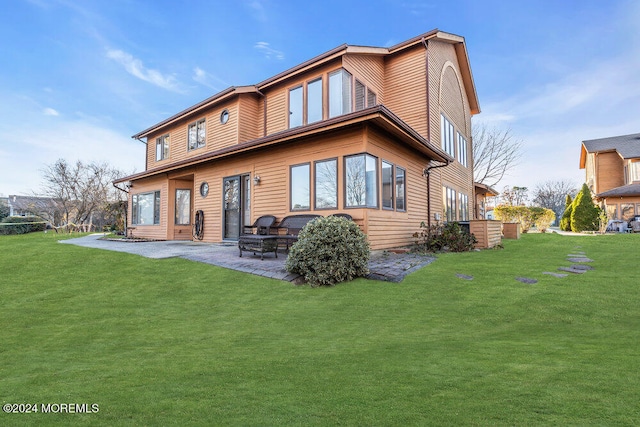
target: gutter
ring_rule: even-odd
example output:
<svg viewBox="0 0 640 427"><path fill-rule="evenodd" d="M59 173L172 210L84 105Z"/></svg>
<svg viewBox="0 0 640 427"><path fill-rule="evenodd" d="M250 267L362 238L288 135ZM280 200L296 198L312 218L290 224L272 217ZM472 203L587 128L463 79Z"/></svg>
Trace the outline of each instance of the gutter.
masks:
<svg viewBox="0 0 640 427"><path fill-rule="evenodd" d="M431 165L430 167L429 165L431 162L428 163L426 168L423 171L423 176L426 176L427 180L427 220L428 234L430 237L431 231L431 200L430 177L430 173L432 169L440 168L445 167L452 163L451 161L447 160L447 162L443 164Z"/></svg>

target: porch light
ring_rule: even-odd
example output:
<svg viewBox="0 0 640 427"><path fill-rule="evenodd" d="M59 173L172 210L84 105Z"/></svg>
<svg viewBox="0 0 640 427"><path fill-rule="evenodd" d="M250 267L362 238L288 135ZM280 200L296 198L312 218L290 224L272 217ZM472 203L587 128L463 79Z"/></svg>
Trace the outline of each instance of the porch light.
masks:
<svg viewBox="0 0 640 427"><path fill-rule="evenodd" d="M253 179L254 183L256 186L260 184L261 180L260 176L259 175L255 175Z"/></svg>

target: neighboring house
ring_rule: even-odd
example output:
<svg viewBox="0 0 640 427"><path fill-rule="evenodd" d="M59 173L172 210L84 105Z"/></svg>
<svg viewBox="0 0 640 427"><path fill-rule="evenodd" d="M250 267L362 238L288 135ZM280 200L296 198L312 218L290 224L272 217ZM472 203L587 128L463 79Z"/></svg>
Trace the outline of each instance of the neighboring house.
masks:
<svg viewBox="0 0 640 427"><path fill-rule="evenodd" d="M243 226L268 213L280 220L290 214L311 213L325 215L347 211L367 235L373 250L411 244L422 220L472 220L474 201L471 116L480 112L464 38L435 30L388 48L342 45L255 85L231 87L132 136L146 143L146 171L118 179L114 184L129 191L128 227L134 236L161 239L190 239L196 211L204 212L204 242L236 240Z"/></svg>
<svg viewBox="0 0 640 427"><path fill-rule="evenodd" d="M586 171L586 182L595 197L606 209L609 219L623 220L627 221L640 214L640 133L628 135L583 141L581 149L580 168Z"/></svg>
<svg viewBox="0 0 640 427"><path fill-rule="evenodd" d="M56 213L57 205L53 199L45 197L26 196L16 195L9 195L7 201L9 208L9 216L40 216L47 219L53 219Z"/></svg>
<svg viewBox="0 0 640 427"><path fill-rule="evenodd" d="M487 202L493 198L499 195L499 192L494 189L490 186L480 183L474 182L475 205L474 214L474 219L493 219L491 215L491 218L487 215L488 211L493 209L494 205L493 203L490 207Z"/></svg>

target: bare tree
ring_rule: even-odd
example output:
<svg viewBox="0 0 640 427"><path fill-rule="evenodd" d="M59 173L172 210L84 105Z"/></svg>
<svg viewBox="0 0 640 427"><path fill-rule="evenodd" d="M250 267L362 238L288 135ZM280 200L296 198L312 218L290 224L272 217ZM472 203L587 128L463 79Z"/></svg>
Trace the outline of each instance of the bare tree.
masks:
<svg viewBox="0 0 640 427"><path fill-rule="evenodd" d="M512 186L514 187L505 186L500 196L502 200L505 205L516 206L524 206L528 198L528 188L524 187Z"/></svg>
<svg viewBox="0 0 640 427"><path fill-rule="evenodd" d="M96 221L101 222L110 204L121 200L123 194L112 186L112 181L123 174L106 163L97 163L93 162L88 164L78 161L72 165L68 164L66 160L60 159L51 165L47 165L42 172L44 180L43 193L55 201L61 216L56 222L59 225L74 224L88 231L94 226Z"/></svg>
<svg viewBox="0 0 640 427"><path fill-rule="evenodd" d="M522 155L522 141L514 137L510 129L503 130L496 128L489 128L484 124L474 127L473 134L474 181L480 183L493 187L501 180L508 171L517 165Z"/></svg>
<svg viewBox="0 0 640 427"><path fill-rule="evenodd" d="M564 213L565 207L566 196L569 195L574 199L579 189L573 182L562 180L555 181L549 180L537 185L534 191L532 203L538 206L550 209L554 211L556 215L556 219L559 221Z"/></svg>

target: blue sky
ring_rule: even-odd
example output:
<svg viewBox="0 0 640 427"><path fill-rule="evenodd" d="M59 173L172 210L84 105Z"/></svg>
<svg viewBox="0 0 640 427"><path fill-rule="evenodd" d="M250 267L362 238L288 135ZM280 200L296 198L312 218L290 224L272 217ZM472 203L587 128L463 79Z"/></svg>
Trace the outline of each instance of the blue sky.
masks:
<svg viewBox="0 0 640 427"><path fill-rule="evenodd" d="M246 1L4 0L0 20L0 195L37 193L42 184L41 168L58 160L106 161L128 174L144 170L144 145L130 136L230 86L254 84L341 44L389 46L436 28L465 37L482 113L474 118L474 123L509 128L524 144L524 156L519 166L496 187L522 185L531 188L546 180L569 180L581 185L585 174L578 167L581 140L640 132L640 2L635 0L497 1L418 1L386 0L352 1L296 1L250 0Z"/></svg>

